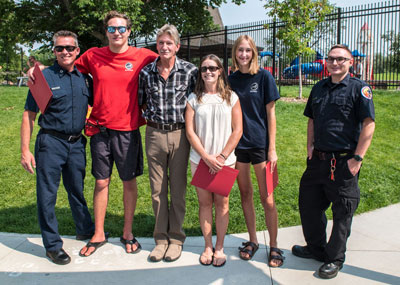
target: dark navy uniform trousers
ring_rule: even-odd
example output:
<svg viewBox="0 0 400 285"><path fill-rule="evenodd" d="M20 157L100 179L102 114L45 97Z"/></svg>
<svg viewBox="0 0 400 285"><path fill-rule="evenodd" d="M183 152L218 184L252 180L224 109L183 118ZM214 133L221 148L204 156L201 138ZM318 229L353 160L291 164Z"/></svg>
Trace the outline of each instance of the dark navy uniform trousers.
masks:
<svg viewBox="0 0 400 285"><path fill-rule="evenodd" d="M63 245L62 239L58 233L58 224L55 213L55 207L57 196L57 192L61 177L63 178L63 183L68 194L68 198L76 228L76 234L93 234L94 228L83 193L86 162L85 145L86 147L86 139L83 135L75 142L70 142L53 136L49 134L39 133L36 140L35 149L37 188L37 200L39 221L44 245L46 249L51 251L60 249Z"/></svg>
<svg viewBox="0 0 400 285"><path fill-rule="evenodd" d="M344 262L345 258L346 244L347 240L350 235L352 219L354 213L358 206L360 198L360 190L358 186L358 181L359 173L355 176L352 175L347 165L347 160L353 156L337 157L336 168L334 175L334 182L331 178L330 164L332 156L328 155L325 159L320 159L315 153L311 160L307 159L307 167L300 181L299 202L299 207L303 231L307 245L311 252L320 260L329 263L336 261ZM328 243L326 232L327 220L325 212L332 204L333 222L333 227Z"/></svg>

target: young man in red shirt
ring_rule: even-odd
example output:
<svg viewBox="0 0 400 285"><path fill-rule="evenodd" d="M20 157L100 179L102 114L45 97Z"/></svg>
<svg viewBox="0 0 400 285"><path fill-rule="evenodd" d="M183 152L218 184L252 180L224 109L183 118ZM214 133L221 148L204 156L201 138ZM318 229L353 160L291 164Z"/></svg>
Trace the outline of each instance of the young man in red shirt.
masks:
<svg viewBox="0 0 400 285"><path fill-rule="evenodd" d="M109 45L101 48L92 48L87 51L76 61L76 65L81 72L92 75L94 83L94 102L92 111L88 120L92 137L90 142L92 159L92 173L96 179L93 202L94 206L95 231L89 242L80 252L80 256L89 256L99 247L107 243L107 236L104 231L104 223L108 199L110 179L114 161L117 167L120 177L123 183L124 198L124 225L123 234L120 239L126 247L126 253L136 253L140 251L141 247L132 233L132 226L137 198L137 190L136 177L143 173L143 152L139 127L145 123L139 108L137 94L139 73L142 68L156 58L158 54L143 48L139 49L128 45L128 38L131 32L131 20L125 15L112 10L105 16L104 24Z"/></svg>

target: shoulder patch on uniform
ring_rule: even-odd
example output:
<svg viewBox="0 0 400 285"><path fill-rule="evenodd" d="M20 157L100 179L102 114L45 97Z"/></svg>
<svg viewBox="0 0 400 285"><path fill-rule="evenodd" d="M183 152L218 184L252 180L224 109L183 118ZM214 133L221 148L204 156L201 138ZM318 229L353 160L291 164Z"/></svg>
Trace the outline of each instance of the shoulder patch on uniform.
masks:
<svg viewBox="0 0 400 285"><path fill-rule="evenodd" d="M364 86L361 90L361 95L367 99L370 100L372 99L372 91L370 87L368 86Z"/></svg>

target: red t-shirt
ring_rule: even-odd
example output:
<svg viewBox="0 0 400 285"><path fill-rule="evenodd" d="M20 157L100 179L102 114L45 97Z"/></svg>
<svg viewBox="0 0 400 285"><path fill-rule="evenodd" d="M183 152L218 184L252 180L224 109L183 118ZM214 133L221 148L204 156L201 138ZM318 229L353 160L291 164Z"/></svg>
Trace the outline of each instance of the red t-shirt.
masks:
<svg viewBox="0 0 400 285"><path fill-rule="evenodd" d="M86 74L90 73L93 77L94 97L93 108L88 121L93 124L98 124L114 130L127 131L135 130L145 123L138 105L138 97L137 93L139 72L144 66L156 59L158 55L150 50L142 48L129 47L127 51L123 53L114 53L106 46L101 48L92 48L85 52L75 63L79 71Z"/></svg>

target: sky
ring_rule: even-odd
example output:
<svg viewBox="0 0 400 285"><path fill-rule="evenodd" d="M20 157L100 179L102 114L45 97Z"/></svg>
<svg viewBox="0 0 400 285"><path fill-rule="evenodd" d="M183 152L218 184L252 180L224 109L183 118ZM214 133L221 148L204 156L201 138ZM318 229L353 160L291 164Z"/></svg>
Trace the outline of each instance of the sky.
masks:
<svg viewBox="0 0 400 285"><path fill-rule="evenodd" d="M227 4L223 4L219 9L224 25L228 26L233 25L265 20L267 19L266 12L265 8L263 6L266 1L254 0L246 0L246 3L239 6L232 3L231 4L231 0L227 0ZM385 2L381 0L331 0L329 2L337 7L348 7L381 2Z"/></svg>

